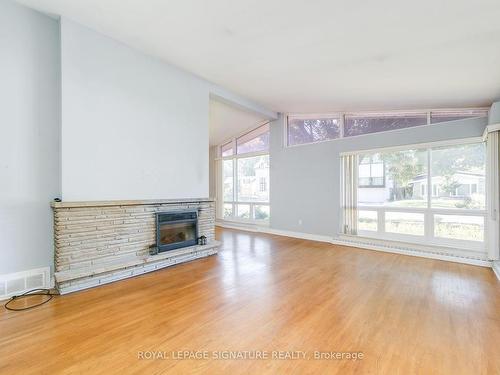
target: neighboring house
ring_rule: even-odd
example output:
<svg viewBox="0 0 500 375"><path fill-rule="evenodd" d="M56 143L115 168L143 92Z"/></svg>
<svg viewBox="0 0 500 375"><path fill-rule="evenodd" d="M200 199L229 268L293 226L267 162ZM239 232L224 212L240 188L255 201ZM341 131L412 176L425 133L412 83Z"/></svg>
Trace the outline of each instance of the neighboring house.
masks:
<svg viewBox="0 0 500 375"><path fill-rule="evenodd" d="M460 171L450 175L447 182L445 176L434 176L431 183L432 187L431 196L436 197L462 198L466 197L470 197L474 194L485 194L485 176L482 174L464 171ZM413 185L413 197L418 199L427 195L427 188L428 188L425 175L419 175L411 182ZM450 191L444 188L449 181L453 181L455 187Z"/></svg>
<svg viewBox="0 0 500 375"><path fill-rule="evenodd" d="M394 182L391 177L385 174L385 169L384 162L375 155L369 157L365 157L360 164L359 169L359 178L358 201L361 205L376 205L391 201L394 186ZM434 176L431 183L432 187L431 197L458 199L469 198L476 194L485 195L485 174L466 171L458 171L447 178L444 176ZM412 195L411 199L422 199L426 197L428 187L426 174L421 174L416 176L410 183L412 190ZM446 189L446 185L450 185L453 181L453 190Z"/></svg>
<svg viewBox="0 0 500 375"><path fill-rule="evenodd" d="M238 200L244 202L246 201L267 202L269 195L269 165L265 160L261 160L253 166L254 175L242 176L238 176ZM232 195L233 177L231 176L226 176L223 183L224 185L225 197Z"/></svg>
<svg viewBox="0 0 500 375"><path fill-rule="evenodd" d="M359 177L358 202L364 205L380 204L389 200L391 196L391 190L393 187L393 181L385 173L385 166L383 161L379 157L377 153L363 158L359 166Z"/></svg>
<svg viewBox="0 0 500 375"><path fill-rule="evenodd" d="M241 201L264 201L264 202L268 200L269 183L269 167L268 163L261 159L253 168L255 175L249 176L240 177L238 187L238 195Z"/></svg>

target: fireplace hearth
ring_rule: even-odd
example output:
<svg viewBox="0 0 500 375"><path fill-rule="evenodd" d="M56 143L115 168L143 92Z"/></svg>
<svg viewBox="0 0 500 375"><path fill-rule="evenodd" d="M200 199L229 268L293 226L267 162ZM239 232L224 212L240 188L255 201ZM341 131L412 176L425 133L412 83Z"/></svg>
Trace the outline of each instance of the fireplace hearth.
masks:
<svg viewBox="0 0 500 375"><path fill-rule="evenodd" d="M157 232L156 250L158 253L190 246L196 245L198 237L198 211L178 211L176 212L160 212L156 214Z"/></svg>

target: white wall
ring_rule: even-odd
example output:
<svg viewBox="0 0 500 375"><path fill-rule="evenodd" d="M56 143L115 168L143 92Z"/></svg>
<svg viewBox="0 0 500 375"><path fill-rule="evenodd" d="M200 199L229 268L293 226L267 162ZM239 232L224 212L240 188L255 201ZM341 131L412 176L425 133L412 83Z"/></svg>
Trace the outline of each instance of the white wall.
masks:
<svg viewBox="0 0 500 375"><path fill-rule="evenodd" d="M207 197L209 193L209 150L208 127L209 83L203 80L135 50L64 18L61 20L62 92L62 199L67 201L130 199L147 199Z"/></svg>
<svg viewBox="0 0 500 375"><path fill-rule="evenodd" d="M56 20L9 1L0 0L0 170L0 274L15 272L40 267L53 266L53 252L52 217L50 201L60 195L59 160L60 97L59 54L59 26Z"/></svg>

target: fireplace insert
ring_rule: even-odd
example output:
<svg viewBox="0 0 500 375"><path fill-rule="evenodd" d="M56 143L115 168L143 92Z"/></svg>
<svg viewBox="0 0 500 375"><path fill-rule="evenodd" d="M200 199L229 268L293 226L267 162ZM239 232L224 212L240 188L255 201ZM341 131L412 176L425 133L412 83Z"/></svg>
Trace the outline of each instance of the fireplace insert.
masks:
<svg viewBox="0 0 500 375"><path fill-rule="evenodd" d="M176 211L174 212L160 212L156 214L157 234L157 253L185 247L196 245L198 236L198 215L197 211Z"/></svg>

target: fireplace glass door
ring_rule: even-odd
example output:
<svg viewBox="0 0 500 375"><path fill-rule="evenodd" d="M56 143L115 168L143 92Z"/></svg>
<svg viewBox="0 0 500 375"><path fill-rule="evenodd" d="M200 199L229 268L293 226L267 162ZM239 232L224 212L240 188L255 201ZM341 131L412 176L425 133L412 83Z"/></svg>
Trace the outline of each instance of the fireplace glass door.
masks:
<svg viewBox="0 0 500 375"><path fill-rule="evenodd" d="M197 212L187 211L189 212L173 212L157 213L157 243L158 251L161 252L194 245L197 243Z"/></svg>
<svg viewBox="0 0 500 375"><path fill-rule="evenodd" d="M193 223L178 223L170 224L161 224L160 229L160 245L165 245L183 242L196 240L196 225Z"/></svg>

